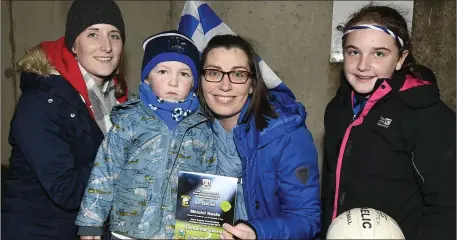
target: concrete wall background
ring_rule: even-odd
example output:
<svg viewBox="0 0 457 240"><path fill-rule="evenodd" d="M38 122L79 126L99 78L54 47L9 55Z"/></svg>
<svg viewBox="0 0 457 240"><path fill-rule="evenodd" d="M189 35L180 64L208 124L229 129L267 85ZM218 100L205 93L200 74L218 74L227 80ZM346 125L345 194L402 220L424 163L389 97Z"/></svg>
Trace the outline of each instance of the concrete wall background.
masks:
<svg viewBox="0 0 457 240"><path fill-rule="evenodd" d="M329 62L331 31L332 1L213 1L208 3L225 23L237 33L253 41L257 47L258 53L266 62L292 90L298 99L306 106L308 113L307 124L312 133L322 160L323 122L325 107L337 89L341 64ZM436 73L441 91L443 100L455 110L456 78L456 1L438 1L416 0L414 8L413 29L412 37L415 47L413 51L418 61L431 68ZM160 31L176 28L184 5L184 1L117 1L124 16L127 38L123 61L123 65L132 97L136 96L142 58L141 44L146 37ZM67 1L13 1L14 41L16 47L16 60L23 54L24 50L42 41L55 39L64 33L66 13L71 2ZM14 99L12 86L13 74L5 74L6 68L12 68L10 43L8 39L9 25L8 1L2 1L2 36L2 109L1 113L2 163L8 162L10 148L7 142L10 121L14 108Z"/></svg>
<svg viewBox="0 0 457 240"><path fill-rule="evenodd" d="M456 109L456 1L430 1L423 0L416 1L414 9L412 34L413 54L418 62L432 69L436 74L440 90L442 100L446 102L451 108Z"/></svg>

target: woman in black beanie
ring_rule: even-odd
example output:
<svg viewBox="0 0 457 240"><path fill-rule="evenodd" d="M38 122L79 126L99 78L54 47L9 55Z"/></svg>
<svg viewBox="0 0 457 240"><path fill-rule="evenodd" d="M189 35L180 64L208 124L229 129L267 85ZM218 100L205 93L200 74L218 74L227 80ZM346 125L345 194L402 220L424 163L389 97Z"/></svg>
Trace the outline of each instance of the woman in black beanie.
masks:
<svg viewBox="0 0 457 240"><path fill-rule="evenodd" d="M18 64L21 72L21 95L10 126L9 142L12 148L7 178L4 183L2 210L2 240L27 239L42 240L46 239L73 240L77 239L75 221L98 148L111 124L109 116L112 107L118 103L126 101L127 92L126 84L116 77L119 62L125 41L125 32L123 19L119 8L113 0L76 0L70 7L67 17L65 36L55 41L44 42L28 51Z"/></svg>

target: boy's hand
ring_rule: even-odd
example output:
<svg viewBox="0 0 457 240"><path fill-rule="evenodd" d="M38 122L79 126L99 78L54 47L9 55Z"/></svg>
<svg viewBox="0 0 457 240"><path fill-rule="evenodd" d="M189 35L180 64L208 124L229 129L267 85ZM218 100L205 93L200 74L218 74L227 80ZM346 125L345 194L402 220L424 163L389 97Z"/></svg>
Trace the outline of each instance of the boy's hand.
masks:
<svg viewBox="0 0 457 240"><path fill-rule="evenodd" d="M223 227L225 231L220 235L220 239L234 239L235 236L239 239L256 239L256 235L253 229L252 229L248 226L242 223L237 224L236 226L232 226L229 224L223 223Z"/></svg>
<svg viewBox="0 0 457 240"><path fill-rule="evenodd" d="M101 240L101 236L80 236L80 239L83 240Z"/></svg>

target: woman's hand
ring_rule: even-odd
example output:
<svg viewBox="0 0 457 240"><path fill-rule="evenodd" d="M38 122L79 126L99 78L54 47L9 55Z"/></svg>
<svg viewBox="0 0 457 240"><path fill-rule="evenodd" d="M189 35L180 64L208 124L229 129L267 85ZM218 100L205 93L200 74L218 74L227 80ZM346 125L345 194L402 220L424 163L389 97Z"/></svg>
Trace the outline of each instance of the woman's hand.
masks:
<svg viewBox="0 0 457 240"><path fill-rule="evenodd" d="M246 225L242 223L240 223L235 226L229 225L231 224L224 223L223 226L224 230L220 236L220 239L234 239L234 236L238 238L239 239L256 239L256 235L253 229Z"/></svg>

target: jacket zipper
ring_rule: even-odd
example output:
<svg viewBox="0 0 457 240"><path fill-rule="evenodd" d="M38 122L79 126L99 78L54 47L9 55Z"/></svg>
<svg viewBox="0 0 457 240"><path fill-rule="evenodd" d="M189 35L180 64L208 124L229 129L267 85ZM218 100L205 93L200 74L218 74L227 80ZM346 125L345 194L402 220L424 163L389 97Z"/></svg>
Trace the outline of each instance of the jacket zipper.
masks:
<svg viewBox="0 0 457 240"><path fill-rule="evenodd" d="M175 152L176 156L173 157L171 166L170 171L170 172L165 180L165 186L164 191L162 195L162 198L160 207L161 209L160 214L160 218L159 218L161 222L160 227L162 229L164 225L163 219L164 203L166 197L168 186L170 182L170 178L172 174L175 167L176 161L178 157L180 148L183 141L185 135L188 130L196 125L204 121L199 121L188 128L187 128L182 137L175 137L177 136L175 131L180 124L184 121L181 121L176 127L173 131L170 132L170 138L175 138L176 139L174 145L174 146L178 146L175 148L172 146L172 149L170 149L170 139L167 142L167 148L166 146L167 151L165 151L167 161L168 159L170 150L172 150ZM168 125L167 127L165 123L164 125L168 130ZM166 228L163 233L166 234ZM168 207L170 206L166 206L164 207Z"/></svg>
<svg viewBox="0 0 457 240"><path fill-rule="evenodd" d="M356 123L356 120L359 120L359 118L365 111L365 117L372 108L373 108L375 104L369 105L367 106L368 102L367 103L358 114L354 114L352 119L344 134L342 143L340 147L337 161L336 174L336 181L334 199L332 217L332 222L337 216L338 207L339 201L339 197L341 174L342 163L344 159L344 154L346 150L346 146L352 129L352 127L362 124L363 119L360 119L359 123ZM386 90L386 84L383 82L375 91L373 95L368 100L372 99L375 103L380 99L386 96L391 90L390 85ZM374 94L379 95L373 99ZM380 92L377 94L378 90ZM381 90L377 89L381 88Z"/></svg>
<svg viewBox="0 0 457 240"><path fill-rule="evenodd" d="M248 219L250 215L251 216L254 216L253 212L251 207L249 207L251 203L251 199L250 194L248 194L245 190L245 189L244 185L249 186L248 183L249 182L246 176L246 179L243 179L243 175L244 175L248 176L245 173L247 170L249 166L249 160L246 154L246 152L244 148L243 147L241 148L246 162L246 168L245 170L242 166L242 182L243 180L242 189L245 202L245 208L248 214ZM234 134L235 140L234 138L235 144L236 147L237 145L236 143L238 139L236 130L235 132L234 130ZM236 129L238 127L237 125Z"/></svg>

